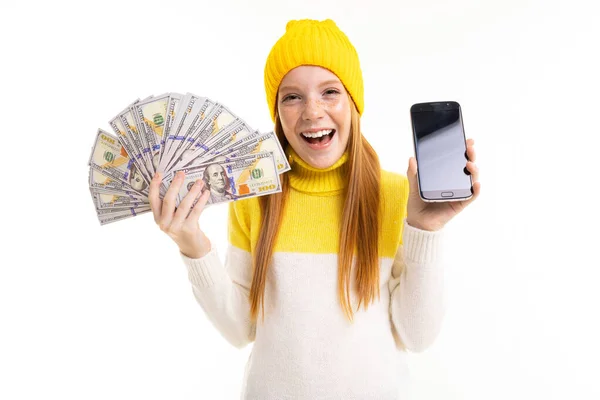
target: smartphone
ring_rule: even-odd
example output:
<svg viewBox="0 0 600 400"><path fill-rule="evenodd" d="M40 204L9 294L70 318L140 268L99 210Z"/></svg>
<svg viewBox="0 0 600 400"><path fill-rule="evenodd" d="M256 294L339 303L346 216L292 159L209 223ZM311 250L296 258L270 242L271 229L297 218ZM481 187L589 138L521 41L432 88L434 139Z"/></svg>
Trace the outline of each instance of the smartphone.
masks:
<svg viewBox="0 0 600 400"><path fill-rule="evenodd" d="M414 149L418 167L418 187L421 199L427 202L437 202L460 201L470 199L473 194L471 177L466 168L467 157L466 152L466 141L460 104L454 101L447 101L443 102L435 102L419 103L412 105L410 112L413 134Z"/></svg>

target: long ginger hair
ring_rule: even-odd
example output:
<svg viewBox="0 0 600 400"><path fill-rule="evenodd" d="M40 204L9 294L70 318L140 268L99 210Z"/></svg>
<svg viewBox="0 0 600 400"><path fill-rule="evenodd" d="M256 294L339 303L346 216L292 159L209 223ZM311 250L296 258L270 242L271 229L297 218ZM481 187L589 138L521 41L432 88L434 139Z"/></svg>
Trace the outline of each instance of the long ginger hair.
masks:
<svg viewBox="0 0 600 400"><path fill-rule="evenodd" d="M380 164L377 154L362 134L360 128L360 117L353 101L350 101L351 109L351 124L348 145L349 154L346 192L339 238L340 242L338 257L338 295L342 309L352 323L354 312L351 305L350 291L352 262L355 255L356 271L356 294L359 308L362 303L365 310L370 303L380 296L379 285L379 253L380 201ZM289 190L289 182L286 174L281 174L282 192L259 198L261 213L261 227L253 259L253 277L249 296L250 300L250 316L252 321L257 321L259 306L264 320L264 294L268 269L271 261ZM276 112L275 132L283 148L288 145L277 111Z"/></svg>

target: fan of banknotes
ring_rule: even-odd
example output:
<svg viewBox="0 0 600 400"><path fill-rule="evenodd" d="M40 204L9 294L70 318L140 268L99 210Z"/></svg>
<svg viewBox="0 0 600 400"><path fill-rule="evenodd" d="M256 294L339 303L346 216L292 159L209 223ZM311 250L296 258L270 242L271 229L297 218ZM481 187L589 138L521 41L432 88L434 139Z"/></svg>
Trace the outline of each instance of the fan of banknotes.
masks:
<svg viewBox="0 0 600 400"><path fill-rule="evenodd" d="M185 179L176 201L177 205L199 178L205 182L204 190L211 190L207 206L220 203L281 192L279 175L290 169L282 148L274 132L262 133L249 127L247 123L222 104L207 98L191 94L166 93L133 102L109 121L113 134L99 128L89 162L89 186L100 224L104 225L150 212L148 194L150 181L157 171L163 177L160 189L160 197L164 196L176 172L181 170L185 171Z"/></svg>

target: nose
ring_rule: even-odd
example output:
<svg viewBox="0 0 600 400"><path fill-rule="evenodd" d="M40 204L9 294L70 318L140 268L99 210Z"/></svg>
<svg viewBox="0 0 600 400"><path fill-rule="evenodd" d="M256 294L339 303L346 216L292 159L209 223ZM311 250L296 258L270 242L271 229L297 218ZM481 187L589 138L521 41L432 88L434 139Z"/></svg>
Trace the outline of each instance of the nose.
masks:
<svg viewBox="0 0 600 400"><path fill-rule="evenodd" d="M315 99L308 98L305 103L305 105L302 116L304 120L316 120L323 117L324 113L324 109L322 104L319 100Z"/></svg>

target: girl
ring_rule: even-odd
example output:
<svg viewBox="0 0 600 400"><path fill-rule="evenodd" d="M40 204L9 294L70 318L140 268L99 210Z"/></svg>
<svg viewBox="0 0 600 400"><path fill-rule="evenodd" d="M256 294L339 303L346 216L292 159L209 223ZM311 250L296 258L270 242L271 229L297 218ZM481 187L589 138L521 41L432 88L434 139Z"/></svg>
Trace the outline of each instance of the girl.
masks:
<svg viewBox="0 0 600 400"><path fill-rule="evenodd" d="M155 176L150 187L150 201L156 223L178 244L195 296L212 323L229 342L239 348L254 342L246 367L242 398L259 400L282 399L400 399L407 382L406 351L422 351L430 345L439 333L444 310L441 248L443 226L480 194L473 141L467 141L467 168L473 177L474 197L462 203L424 203L417 192L417 163L411 156L406 177L381 170L376 153L362 135L359 122L363 109L363 81L357 53L345 34L331 21L300 20L288 22L285 34L274 45L267 59L264 77L267 101L277 134L293 168L282 176L282 193L229 203L228 250L224 266L197 222L210 193L206 191L191 209L204 184L200 179L176 210L174 201L184 178L181 173L174 179L162 202L159 197L160 176Z"/></svg>

